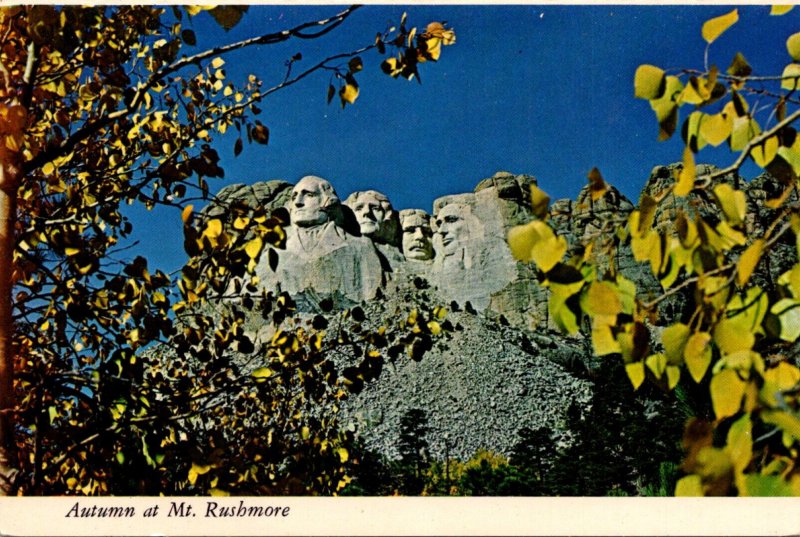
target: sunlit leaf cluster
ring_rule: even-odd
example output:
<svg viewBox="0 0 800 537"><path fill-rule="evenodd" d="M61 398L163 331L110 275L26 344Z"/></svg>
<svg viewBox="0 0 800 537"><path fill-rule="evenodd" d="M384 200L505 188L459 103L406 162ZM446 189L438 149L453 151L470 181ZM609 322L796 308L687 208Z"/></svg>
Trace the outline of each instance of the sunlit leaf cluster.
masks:
<svg viewBox="0 0 800 537"><path fill-rule="evenodd" d="M613 234L620 244L629 247L634 260L648 267L662 287L659 297L648 296L612 264L598 264L590 245L565 260L567 249L548 224L546 211L535 211L539 219L511 230L508 237L512 253L519 261L534 262L550 292L550 319L567 332L589 331L595 355L621 358L634 389L649 381L669 392L683 385L705 389L710 415L697 415L687 425L683 440L686 456L676 491L677 495L800 495L800 470L797 466L800 451L800 374L794 350L800 333L800 265L797 261L800 245L800 210L791 194L797 189L796 132L792 125L800 113L792 110L796 63L791 63L780 77L752 79L753 70L738 53L725 74L713 66L700 71L684 70L674 76L653 65L640 65L634 76L634 95L649 100L660 127L660 139L670 138L678 126L678 109L686 105L694 107L681 126L685 147L682 164L664 191L642 195L639 206ZM748 157L779 180L784 192L764 202L770 219L760 227L752 226L752 207L737 181L728 180ZM737 157L731 168L698 175L695 154L707 145L717 146L726 141ZM702 35L709 46L739 19L736 9L703 25ZM777 279L768 276L771 255L778 246L791 248L793 264ZM658 304L678 294L689 298L687 307L674 318L659 317ZM712 215L674 201L700 192L715 207ZM785 44L793 62L798 59L796 35ZM655 225L656 213L668 209L671 217L667 224ZM763 98L758 110L750 107L747 95ZM761 88L768 81L779 85L772 93ZM775 106L765 110L764 96L772 98ZM532 198L547 199L535 191ZM763 121L755 116L768 111Z"/></svg>

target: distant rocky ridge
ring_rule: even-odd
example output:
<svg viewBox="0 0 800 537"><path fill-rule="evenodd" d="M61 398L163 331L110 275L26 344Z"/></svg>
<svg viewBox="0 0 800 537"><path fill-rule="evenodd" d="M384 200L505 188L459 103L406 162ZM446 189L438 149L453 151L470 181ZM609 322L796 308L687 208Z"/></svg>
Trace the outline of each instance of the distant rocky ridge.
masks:
<svg viewBox="0 0 800 537"><path fill-rule="evenodd" d="M570 442L565 417L568 409L589 410L595 386L575 371L593 366L588 342L559 335L548 322L546 290L538 283L533 267L513 260L505 240L509 228L531 221L530 186L537 183L533 176L500 172L479 182L473 192L446 196L435 200L431 211L395 211L387 197L375 191L355 193L342 204L329 181L309 175L294 185L281 181L229 186L219 193L220 203L204 210L208 216L224 214L226 204L234 199L289 212L287 249L281 252L276 268L263 259L255 270L268 289L317 298L335 294L342 307L358 303L378 311L392 311L393 305L406 301L414 279L425 281L435 302L455 305L448 318L459 328L445 349L432 349L422 361L399 360L344 407L344 414L357 424L368 447L396 457L400 417L411 408L425 411L432 431L431 452L468 458L478 447L509 453L520 429L545 427L554 432L553 442ZM567 238L571 253L579 252L591 241L613 241L616 226L624 223L635 205L612 186L595 202L586 186L575 201L559 199L551 204L550 221L557 232ZM763 202L781 191L776 181L765 174L748 183L733 174L718 180L743 185L748 199L748 231L763 230L773 212ZM656 227L670 230L677 210L697 211L712 222L718 217L715 203L702 191L683 198L668 196L656 211ZM629 248L623 244L609 260L599 248L595 260L602 265L612 263L645 293L658 294L662 288L647 266L635 262ZM655 167L642 192L654 196L672 184L677 165ZM662 304L664 315L679 316L684 299L679 294ZM775 277L786 263L780 256L761 277Z"/></svg>

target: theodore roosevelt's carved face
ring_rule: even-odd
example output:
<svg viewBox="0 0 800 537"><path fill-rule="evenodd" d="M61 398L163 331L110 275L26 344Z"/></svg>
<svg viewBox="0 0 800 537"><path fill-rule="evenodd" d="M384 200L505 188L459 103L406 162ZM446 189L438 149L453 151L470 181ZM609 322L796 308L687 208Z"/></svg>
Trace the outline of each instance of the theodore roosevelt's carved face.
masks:
<svg viewBox="0 0 800 537"><path fill-rule="evenodd" d="M432 241L432 232L430 224L430 217L422 211L416 210L410 210L400 212L402 232L402 247L403 253L406 259L410 259L424 261L432 259L434 253Z"/></svg>
<svg viewBox="0 0 800 537"><path fill-rule="evenodd" d="M292 191L289 209L291 224L303 227L311 227L323 224L330 219L328 210L337 203L338 199L332 186L329 182L321 178L313 176L306 176L298 182Z"/></svg>

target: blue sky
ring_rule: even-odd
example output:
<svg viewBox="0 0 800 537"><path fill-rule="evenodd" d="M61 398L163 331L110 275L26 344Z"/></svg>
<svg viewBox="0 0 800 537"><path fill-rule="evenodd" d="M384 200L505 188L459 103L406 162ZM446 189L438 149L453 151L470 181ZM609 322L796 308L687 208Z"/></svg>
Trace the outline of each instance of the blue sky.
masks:
<svg viewBox="0 0 800 537"><path fill-rule="evenodd" d="M444 21L457 32L457 44L444 48L440 62L421 66L422 84L388 77L379 70L382 57L373 51L364 56L364 70L357 76L362 92L355 105L342 110L338 103L326 104L327 74L312 77L265 100L259 119L271 129L270 145L246 145L242 154L233 158L234 137L222 137L215 142L226 173L224 181L212 180L213 192L227 184L277 179L295 182L307 173L329 178L343 200L352 191L372 188L386 193L397 208L418 207L429 211L435 197L472 190L479 181L500 170L534 175L553 199L576 196L593 166L635 203L652 167L681 160L681 136L665 143L657 141L658 126L647 102L633 98L633 76L637 66L646 62L665 68L702 68L705 45L700 32L704 20L729 12L732 6L536 6L372 5L359 10L339 28L321 39L252 48L226 57L227 79L238 83L254 72L269 86L283 79L286 60L298 51L304 55L297 67L309 66L330 54L352 50L371 42L376 33L397 22L404 11L409 13L409 24L424 27L429 21ZM790 60L783 43L800 28L798 9L782 17L769 17L769 6L739 6L740 20L711 46L709 60L724 71L739 50L754 68L754 75L780 74ZM343 6L260 6L252 6L240 24L228 33L221 31L205 13L193 18L199 48L242 39L334 14ZM179 212L174 210L134 211L130 214L141 243L138 251L156 265L172 271L184 263ZM696 161L726 164L733 160L728 149L703 149ZM744 170L747 178L758 173L751 165Z"/></svg>

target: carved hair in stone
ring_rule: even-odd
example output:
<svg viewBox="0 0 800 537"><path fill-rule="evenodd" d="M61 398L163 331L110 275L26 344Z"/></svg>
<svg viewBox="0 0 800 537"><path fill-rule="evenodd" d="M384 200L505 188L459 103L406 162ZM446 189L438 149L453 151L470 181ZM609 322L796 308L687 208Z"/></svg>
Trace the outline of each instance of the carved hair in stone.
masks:
<svg viewBox="0 0 800 537"><path fill-rule="evenodd" d="M292 225L303 227L313 227L332 220L339 220L340 201L332 185L325 179L310 175L302 178L293 188L288 208Z"/></svg>
<svg viewBox="0 0 800 537"><path fill-rule="evenodd" d="M402 233L402 250L406 259L420 261L427 261L432 259L434 255L434 251L432 239L433 233L431 226L430 216L425 211L417 209L406 209L400 211L400 218Z"/></svg>
<svg viewBox="0 0 800 537"><path fill-rule="evenodd" d="M353 192L343 203L352 210L359 225L361 234L369 237L376 242L400 247L400 225L398 213L393 208L387 196L375 190Z"/></svg>
<svg viewBox="0 0 800 537"><path fill-rule="evenodd" d="M266 266L262 271L266 286L294 293L312 289L321 293L338 292L354 301L373 298L383 279L381 261L371 241L365 237L351 235L339 224L342 215L340 202L333 187L327 180L314 176L305 176L294 186L287 208L290 215L290 226L286 230L287 236L285 253L280 254L277 270L272 275Z"/></svg>

